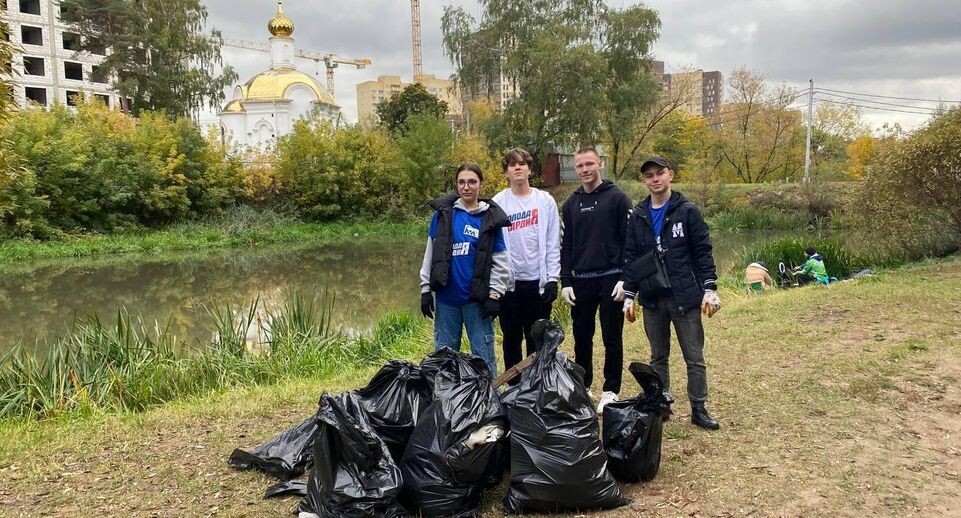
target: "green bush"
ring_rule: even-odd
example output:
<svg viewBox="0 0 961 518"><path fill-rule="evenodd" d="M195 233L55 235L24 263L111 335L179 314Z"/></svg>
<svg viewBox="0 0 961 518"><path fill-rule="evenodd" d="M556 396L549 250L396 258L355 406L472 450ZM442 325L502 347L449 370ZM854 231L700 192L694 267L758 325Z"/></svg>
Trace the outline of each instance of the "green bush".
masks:
<svg viewBox="0 0 961 518"><path fill-rule="evenodd" d="M397 155L389 136L383 130L365 129L358 125L335 129L329 122L314 120L295 122L292 132L278 141L276 153L276 178L281 187L281 198L286 198L298 212L309 219L325 221L380 216L388 213L398 189Z"/></svg>
<svg viewBox="0 0 961 518"><path fill-rule="evenodd" d="M0 237L45 237L52 232L44 215L49 204L46 199L36 193L36 177L31 171L22 166L20 157L15 154L8 142L4 141L0 143Z"/></svg>
<svg viewBox="0 0 961 518"><path fill-rule="evenodd" d="M92 230L106 232L133 227L156 227L207 212L214 212L233 204L242 191L238 171L241 163L221 153L212 152L197 127L187 118L172 120L160 114L144 113L138 120L108 108L95 100L78 103L75 111L56 104L52 109L30 109L19 112L0 128L0 137L9 141L9 151L20 158L20 164L34 180L32 197L43 202L27 205L42 210L37 220L66 231ZM14 222L6 227L33 227L27 216L19 216L28 219L27 223Z"/></svg>

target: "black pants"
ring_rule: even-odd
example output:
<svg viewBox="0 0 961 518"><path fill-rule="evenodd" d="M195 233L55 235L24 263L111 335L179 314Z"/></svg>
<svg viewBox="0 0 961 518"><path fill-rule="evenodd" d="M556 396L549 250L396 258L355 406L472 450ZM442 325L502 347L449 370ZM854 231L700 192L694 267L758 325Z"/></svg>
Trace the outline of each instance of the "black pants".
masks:
<svg viewBox="0 0 961 518"><path fill-rule="evenodd" d="M643 319L645 331L651 346L651 366L661 378L666 392L670 389L669 366L669 359L671 347L671 325L673 324L687 368L687 388L689 400L693 402L701 402L706 400L708 395L706 368L703 352L704 342L704 332L701 317L700 308L694 307L683 313L677 310L673 301L673 297L668 295L658 298L653 308L643 308Z"/></svg>
<svg viewBox="0 0 961 518"><path fill-rule="evenodd" d="M603 391L619 393L621 387L623 363L623 343L622 336L624 317L622 310L623 303L614 301L611 294L621 275L616 274L600 277L583 279L575 278L571 286L574 290L575 304L571 309L573 324L575 362L585 369L585 386L590 387L593 379L593 339L595 332L595 317L599 309L602 339L605 351L603 372L604 376Z"/></svg>
<svg viewBox="0 0 961 518"><path fill-rule="evenodd" d="M503 336L503 355L505 370L520 362L526 356L534 353L534 347L531 342L530 335L532 325L536 320L550 318L551 304L546 304L542 301L539 291L539 280L531 281L516 281L514 291L507 292L501 299L501 310L499 316L500 326ZM526 354L522 357L521 348L521 341L526 339ZM518 376L512 384L519 381Z"/></svg>

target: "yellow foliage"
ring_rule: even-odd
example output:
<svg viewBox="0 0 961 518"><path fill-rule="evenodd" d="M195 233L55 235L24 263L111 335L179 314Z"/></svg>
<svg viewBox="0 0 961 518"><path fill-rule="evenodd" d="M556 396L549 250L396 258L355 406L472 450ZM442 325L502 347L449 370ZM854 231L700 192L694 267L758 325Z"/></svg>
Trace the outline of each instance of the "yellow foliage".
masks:
<svg viewBox="0 0 961 518"><path fill-rule="evenodd" d="M870 135L863 135L850 143L847 147L847 152L849 160L849 164L848 173L852 178L859 179L863 178L868 168L876 159L878 154L879 148L877 139Z"/></svg>
<svg viewBox="0 0 961 518"><path fill-rule="evenodd" d="M280 186L277 182L275 172L273 155L265 152L249 152L245 158L244 165L240 173L244 193L246 198L258 203L269 200L279 192Z"/></svg>
<svg viewBox="0 0 961 518"><path fill-rule="evenodd" d="M482 197L488 198L509 186L505 172L502 169L499 156L495 156L490 153L481 135L462 133L456 137L450 156L451 162L457 166L465 162L473 162L479 165L484 174Z"/></svg>
<svg viewBox="0 0 961 518"><path fill-rule="evenodd" d="M494 112L493 102L485 99L473 100L468 102L466 111L472 126L476 126L485 122L493 116Z"/></svg>

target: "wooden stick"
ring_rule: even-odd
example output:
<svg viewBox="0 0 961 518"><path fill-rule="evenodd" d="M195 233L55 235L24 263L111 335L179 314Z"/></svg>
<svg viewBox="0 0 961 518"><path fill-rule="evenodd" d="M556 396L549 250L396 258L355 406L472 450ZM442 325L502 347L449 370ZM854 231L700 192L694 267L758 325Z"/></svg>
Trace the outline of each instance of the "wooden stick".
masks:
<svg viewBox="0 0 961 518"><path fill-rule="evenodd" d="M496 389L520 375L522 371L531 366L534 362L538 352L534 352L515 365L508 369L492 381L492 387Z"/></svg>

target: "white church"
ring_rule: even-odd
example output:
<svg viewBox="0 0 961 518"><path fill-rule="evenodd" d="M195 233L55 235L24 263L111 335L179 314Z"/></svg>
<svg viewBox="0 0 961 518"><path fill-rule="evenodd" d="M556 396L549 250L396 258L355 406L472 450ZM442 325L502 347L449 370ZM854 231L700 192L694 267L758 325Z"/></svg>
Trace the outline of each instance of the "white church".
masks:
<svg viewBox="0 0 961 518"><path fill-rule="evenodd" d="M233 145L263 149L274 142L276 138L288 134L291 130L294 122L316 110L316 116L323 120L336 121L340 116L340 108L335 102L333 97L321 83L313 77L296 69L294 40L291 36L294 29L292 21L285 16L278 1L278 11L268 24L270 35L271 67L235 88L232 100L226 103L218 115L220 120L221 134L225 142Z"/></svg>

